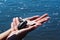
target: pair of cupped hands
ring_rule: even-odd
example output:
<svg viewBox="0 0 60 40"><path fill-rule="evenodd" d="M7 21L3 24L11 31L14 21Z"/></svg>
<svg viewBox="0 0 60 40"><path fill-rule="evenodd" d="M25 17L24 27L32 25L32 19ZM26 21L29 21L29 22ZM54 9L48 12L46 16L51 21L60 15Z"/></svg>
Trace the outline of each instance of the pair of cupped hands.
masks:
<svg viewBox="0 0 60 40"><path fill-rule="evenodd" d="M27 34L28 33L32 31L41 26L44 22L48 21L49 18L51 18L47 15L49 14L45 14L41 16L37 15L32 17L24 18L28 21L34 21L35 23L35 25L30 25L32 26L29 25L25 26L27 27L19 30L18 29L18 25L20 24L19 19L18 17L13 18L13 21L11 23L11 27L12 31L11 32L8 36L6 40L11 40L9 39L14 40L22 40Z"/></svg>

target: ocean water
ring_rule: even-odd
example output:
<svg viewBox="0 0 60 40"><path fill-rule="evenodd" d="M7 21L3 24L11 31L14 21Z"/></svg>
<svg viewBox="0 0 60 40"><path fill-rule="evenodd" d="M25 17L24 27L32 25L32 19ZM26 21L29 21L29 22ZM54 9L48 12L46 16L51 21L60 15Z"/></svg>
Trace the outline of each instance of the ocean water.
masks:
<svg viewBox="0 0 60 40"><path fill-rule="evenodd" d="M24 39L25 40L60 40L60 0L0 0L0 33L1 33L9 29L10 28L10 24L11 24L13 18L16 17L20 17L24 18L29 17L36 15L40 15L40 16L46 13L48 13L50 17L51 17L49 21L45 23L41 26L35 30L29 33Z"/></svg>

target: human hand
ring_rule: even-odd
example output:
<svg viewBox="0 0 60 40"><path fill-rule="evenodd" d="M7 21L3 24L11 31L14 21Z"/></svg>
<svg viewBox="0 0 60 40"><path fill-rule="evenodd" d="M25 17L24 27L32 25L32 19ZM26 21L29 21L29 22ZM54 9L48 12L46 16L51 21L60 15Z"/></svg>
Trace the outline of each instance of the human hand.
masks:
<svg viewBox="0 0 60 40"><path fill-rule="evenodd" d="M35 23L35 25L29 26L31 25L27 25L26 28L25 28L18 30L18 28L17 28L20 22L19 23L18 17L14 18L13 17L13 22L11 24L11 28L13 28L12 32L11 33L7 38L8 39L12 37L14 35L16 35L16 39L18 40L24 38L26 34L35 29L39 26L40 26L49 19L48 14L44 14L44 15L40 17L39 16L29 17L31 18L26 18L27 21L34 21ZM14 38L13 40L15 40Z"/></svg>

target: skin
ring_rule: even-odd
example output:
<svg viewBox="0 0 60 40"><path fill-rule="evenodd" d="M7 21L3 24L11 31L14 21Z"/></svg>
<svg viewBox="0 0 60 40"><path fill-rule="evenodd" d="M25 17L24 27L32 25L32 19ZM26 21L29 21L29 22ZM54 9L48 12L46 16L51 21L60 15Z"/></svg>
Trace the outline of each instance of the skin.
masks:
<svg viewBox="0 0 60 40"><path fill-rule="evenodd" d="M17 28L20 22L19 23L18 17L14 18L13 19L12 24L11 22L11 26L13 29L11 33L10 33L6 40L21 40L30 32L34 30L40 26L45 22L48 21L49 17L48 18L48 14L44 14L44 15L39 17L39 16L30 17L28 18L24 18L28 21L34 21L35 23L35 25L29 26L30 25L25 26L27 27L19 30L17 29L19 28ZM13 36L13 37L12 38L12 36ZM14 39L14 37L15 37L15 38Z"/></svg>
<svg viewBox="0 0 60 40"><path fill-rule="evenodd" d="M0 34L0 40L6 40L7 36L11 33L11 27L10 29Z"/></svg>
<svg viewBox="0 0 60 40"><path fill-rule="evenodd" d="M4 32L0 34L0 40L6 40L8 35L15 30L17 30L17 28L11 26L11 28ZM34 18L38 18L40 16L34 16ZM28 17L31 18L33 17ZM27 19L29 18L24 18Z"/></svg>

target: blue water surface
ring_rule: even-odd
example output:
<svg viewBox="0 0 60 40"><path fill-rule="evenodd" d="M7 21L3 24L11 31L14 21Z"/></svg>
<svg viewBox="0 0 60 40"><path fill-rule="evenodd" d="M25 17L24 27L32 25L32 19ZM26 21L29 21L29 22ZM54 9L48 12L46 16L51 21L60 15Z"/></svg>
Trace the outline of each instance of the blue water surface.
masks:
<svg viewBox="0 0 60 40"><path fill-rule="evenodd" d="M11 21L12 23L12 18L16 17L20 17L24 18L29 17L36 15L40 15L40 16L46 13L48 13L51 18L50 19L48 22L44 23L45 24L41 26L35 30L29 33L24 39L25 40L60 40L60 0L0 0L0 33L1 33L9 29L10 27Z"/></svg>

